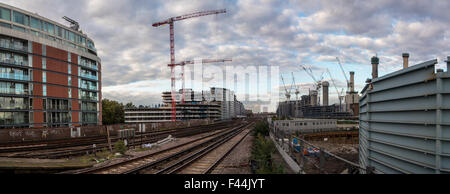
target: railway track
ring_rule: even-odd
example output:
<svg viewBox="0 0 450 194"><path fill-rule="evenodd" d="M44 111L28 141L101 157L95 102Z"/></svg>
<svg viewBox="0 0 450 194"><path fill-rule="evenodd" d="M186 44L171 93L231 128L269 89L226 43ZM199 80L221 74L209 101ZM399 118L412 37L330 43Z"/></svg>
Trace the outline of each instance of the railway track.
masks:
<svg viewBox="0 0 450 194"><path fill-rule="evenodd" d="M71 174L128 174L141 173L150 174L154 173L156 174L165 172L170 167L174 168L172 164L179 163L199 154L200 153L208 150L211 151L210 149L226 142L231 138L239 134L254 123L245 123L238 126L232 127L215 132L206 136L200 137L185 143L162 150L125 161L101 167L82 170L75 172L68 172Z"/></svg>
<svg viewBox="0 0 450 194"><path fill-rule="evenodd" d="M236 146L240 144L248 135L250 133L250 129L244 129L238 134L216 144L205 150L204 152L200 153L187 162L181 164L177 167L173 169L165 171L169 173L186 174L208 174L212 173L217 166L233 151Z"/></svg>
<svg viewBox="0 0 450 194"><path fill-rule="evenodd" d="M66 147L71 147L85 145L91 145L94 143L103 143L107 141L107 138L104 134L103 136L83 137L67 139L51 140L32 141L26 142L12 142L0 143L0 153L16 152L25 151L35 150L50 149ZM170 133L181 130L188 130L204 126L217 126L229 124L229 122L219 122L214 124L189 127L159 131L154 131L142 133L137 133L137 135L143 135L145 136L161 134ZM111 140L115 140L120 139L117 137L111 137Z"/></svg>
<svg viewBox="0 0 450 194"><path fill-rule="evenodd" d="M78 144L64 145L59 146L57 145L53 145L45 147L23 148L26 152L14 152L6 156L9 157L24 158L38 158L55 159L76 156L93 153L92 144L95 144L95 142L82 146L78 146ZM143 144L153 143L165 138L170 135L171 135L177 138L185 137L203 133L227 127L231 124L226 122L212 125L208 125L178 129L164 131L152 132L147 133L136 136L129 144L129 146L135 146ZM96 145L96 151L101 150L109 147L106 139ZM116 142L120 138L113 138L112 143Z"/></svg>

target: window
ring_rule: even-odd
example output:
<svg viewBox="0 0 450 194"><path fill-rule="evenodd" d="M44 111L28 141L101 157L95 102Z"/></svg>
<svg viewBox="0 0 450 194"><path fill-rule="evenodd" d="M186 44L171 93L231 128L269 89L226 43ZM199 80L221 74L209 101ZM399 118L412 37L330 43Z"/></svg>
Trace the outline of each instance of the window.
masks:
<svg viewBox="0 0 450 194"><path fill-rule="evenodd" d="M8 28L12 28L11 24L0 22L0 26Z"/></svg>
<svg viewBox="0 0 450 194"><path fill-rule="evenodd" d="M13 11L13 16L14 22L27 26L29 25L29 21L27 20L29 20L28 16L19 12Z"/></svg>
<svg viewBox="0 0 450 194"><path fill-rule="evenodd" d="M0 17L1 19L11 21L11 10L4 8L0 8Z"/></svg>
<svg viewBox="0 0 450 194"><path fill-rule="evenodd" d="M25 32L26 34L26 29L25 28L14 25L13 28L15 30L22 31L20 32Z"/></svg>
<svg viewBox="0 0 450 194"><path fill-rule="evenodd" d="M43 83L46 83L47 79L46 81L46 72L43 72Z"/></svg>
<svg viewBox="0 0 450 194"><path fill-rule="evenodd" d="M32 17L30 19L30 26L33 28L40 30L42 29L41 22L39 19Z"/></svg>
<svg viewBox="0 0 450 194"><path fill-rule="evenodd" d="M75 39L75 33L74 33L70 31L69 32L69 40L73 42L77 41Z"/></svg>
<svg viewBox="0 0 450 194"><path fill-rule="evenodd" d="M55 26L53 24L47 23L48 33L52 35L55 34Z"/></svg>
<svg viewBox="0 0 450 194"><path fill-rule="evenodd" d="M43 58L42 61L42 69L46 69L46 58Z"/></svg>
<svg viewBox="0 0 450 194"><path fill-rule="evenodd" d="M64 34L64 32L62 28L58 26L56 26L56 35L62 38L63 38Z"/></svg>
<svg viewBox="0 0 450 194"><path fill-rule="evenodd" d="M45 56L46 56L46 45L42 45L42 55Z"/></svg>
<svg viewBox="0 0 450 194"><path fill-rule="evenodd" d="M43 96L47 96L47 89L46 85L43 85Z"/></svg>

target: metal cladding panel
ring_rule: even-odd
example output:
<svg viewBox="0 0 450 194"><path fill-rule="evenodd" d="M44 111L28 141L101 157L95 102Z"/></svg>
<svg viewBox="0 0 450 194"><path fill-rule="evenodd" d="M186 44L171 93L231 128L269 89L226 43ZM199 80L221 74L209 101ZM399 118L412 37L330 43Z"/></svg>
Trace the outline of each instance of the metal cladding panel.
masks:
<svg viewBox="0 0 450 194"><path fill-rule="evenodd" d="M393 111L410 110L411 108L411 104L414 104L414 108L418 110L431 110L435 109L436 105L436 96L424 96L420 97L416 97L404 99L399 99L395 100L385 101L378 102L371 104L371 112L389 111Z"/></svg>
<svg viewBox="0 0 450 194"><path fill-rule="evenodd" d="M360 100L360 163L365 167L374 167L377 172L389 174L406 173L450 173L450 80L447 73L435 73L435 66L438 60L432 60L375 79L367 85Z"/></svg>
<svg viewBox="0 0 450 194"><path fill-rule="evenodd" d="M414 97L422 96L431 95L436 91L436 80L432 81L422 82L414 85L414 89L411 89L411 87L405 86L406 87L401 87L393 88L389 90L379 91L381 92L375 92L371 93L371 102L384 101L396 99L400 99Z"/></svg>
<svg viewBox="0 0 450 194"><path fill-rule="evenodd" d="M377 123L373 122L372 124L371 122L371 131L401 136L409 136L414 137L431 139L435 137L436 135L435 125L418 125L414 124L396 123ZM367 128L368 125L365 125L364 128Z"/></svg>

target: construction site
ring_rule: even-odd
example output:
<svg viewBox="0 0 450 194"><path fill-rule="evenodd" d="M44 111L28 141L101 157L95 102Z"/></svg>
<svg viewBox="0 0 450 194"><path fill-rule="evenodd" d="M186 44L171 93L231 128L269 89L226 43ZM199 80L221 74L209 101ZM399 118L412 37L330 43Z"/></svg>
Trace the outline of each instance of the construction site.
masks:
<svg viewBox="0 0 450 194"><path fill-rule="evenodd" d="M347 77L347 74L343 68L343 67L338 57L337 59L338 63L343 73L344 77L347 82L347 90L345 95L343 88L340 92L329 70L326 72L329 76L334 88L335 88L339 99L339 104L330 105L329 101L330 97L329 96L330 84L328 81L324 81L324 73L318 80L311 69L304 66L300 66L312 79L314 82L314 87L309 89L309 95L303 95L299 98L300 90L299 92L299 87L295 81L294 73L292 73L293 82L290 88L287 87L283 76L281 76L285 93L286 101L280 102L277 111L278 118L297 118L330 119L353 120L358 120L359 114L359 95L357 91L355 91L355 72L350 72L350 81ZM292 94L295 91L296 100L291 100Z"/></svg>

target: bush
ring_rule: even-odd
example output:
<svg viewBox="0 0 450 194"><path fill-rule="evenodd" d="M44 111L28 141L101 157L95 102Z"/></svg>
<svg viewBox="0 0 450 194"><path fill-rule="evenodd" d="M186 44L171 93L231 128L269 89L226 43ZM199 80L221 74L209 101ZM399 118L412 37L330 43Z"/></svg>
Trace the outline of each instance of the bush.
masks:
<svg viewBox="0 0 450 194"><path fill-rule="evenodd" d="M126 147L124 141L122 140L120 140L116 142L114 146L114 150L116 153L120 153L120 154L124 155L128 148Z"/></svg>
<svg viewBox="0 0 450 194"><path fill-rule="evenodd" d="M251 158L255 163L255 169L256 174L282 174L284 173L283 168L281 165L275 165L272 159L272 154L276 152L276 149L274 143L270 140L266 139L262 134L258 134L256 138L254 140L252 150L252 158Z"/></svg>
<svg viewBox="0 0 450 194"><path fill-rule="evenodd" d="M266 123L268 122L260 121L258 122L257 122L254 128L254 135L257 136L259 135L257 134L260 134L264 136L269 136L269 125Z"/></svg>

